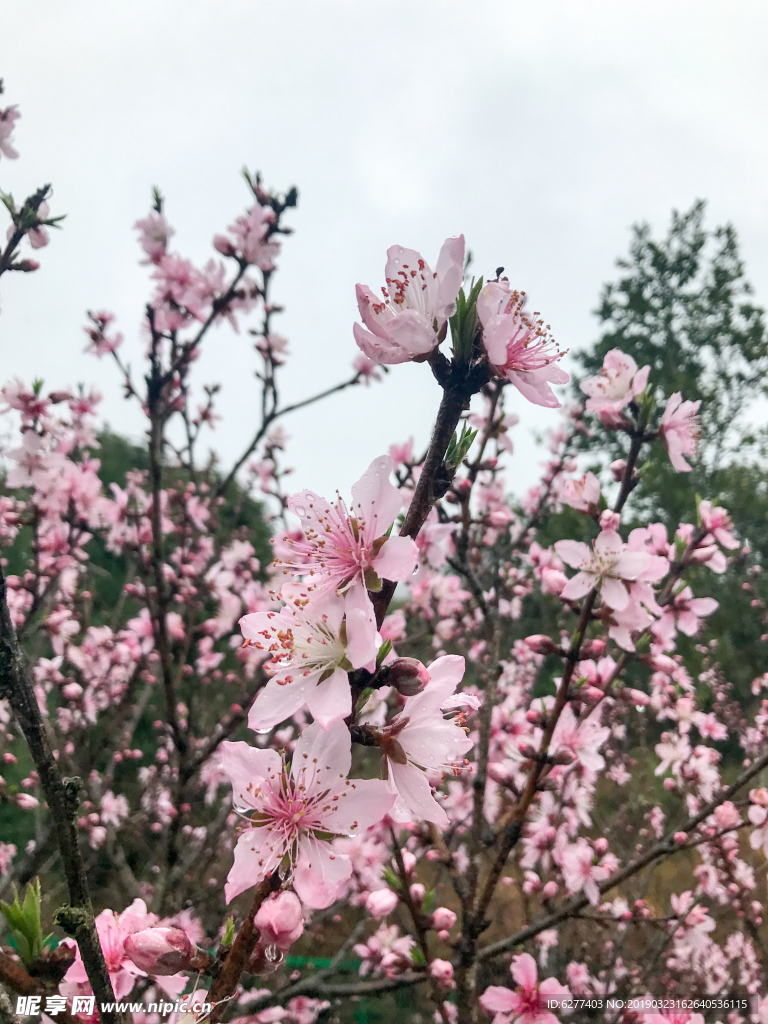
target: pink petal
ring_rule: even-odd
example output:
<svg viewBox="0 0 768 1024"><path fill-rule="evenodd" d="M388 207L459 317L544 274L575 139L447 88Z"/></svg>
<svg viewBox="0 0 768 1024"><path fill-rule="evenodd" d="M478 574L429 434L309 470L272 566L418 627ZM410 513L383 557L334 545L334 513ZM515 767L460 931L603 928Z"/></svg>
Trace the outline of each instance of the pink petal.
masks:
<svg viewBox="0 0 768 1024"><path fill-rule="evenodd" d="M352 515L364 523L365 537L371 541L386 534L402 507L402 496L398 490L389 480L394 468L394 462L390 456L384 455L375 459L363 475L352 487Z"/></svg>
<svg viewBox="0 0 768 1024"><path fill-rule="evenodd" d="M378 647L375 614L371 600L365 586L357 579L349 588L345 594L347 639L346 656L354 669L363 668L374 669Z"/></svg>
<svg viewBox="0 0 768 1024"><path fill-rule="evenodd" d="M554 546L557 553L564 562L573 568L580 569L591 566L593 559L592 553L589 548L585 543L567 539L556 542Z"/></svg>
<svg viewBox="0 0 768 1024"><path fill-rule="evenodd" d="M265 688L258 693L256 699L249 712L248 719L249 728L257 732L269 730L289 718L304 705L307 693L315 688L317 673L311 677L291 684L281 685L278 676L269 680Z"/></svg>
<svg viewBox="0 0 768 1024"><path fill-rule="evenodd" d="M617 559L614 566L614 570L615 574L625 579L630 580L635 579L650 567L653 556L645 552L640 552L624 551Z"/></svg>
<svg viewBox="0 0 768 1024"><path fill-rule="evenodd" d="M493 1013L510 1013L517 1004L517 999L514 993L509 989L499 986L489 986L479 998L480 1005L486 1012Z"/></svg>
<svg viewBox="0 0 768 1024"><path fill-rule="evenodd" d="M240 836L234 851L234 862L225 884L225 899L227 904L240 893L257 884L274 871L281 859L284 851L282 845L276 842L270 845L272 838L269 828L249 829Z"/></svg>
<svg viewBox="0 0 768 1024"><path fill-rule="evenodd" d="M291 764L291 776L299 783L306 787L307 794L319 787L326 788L340 777L347 778L351 765L351 740L349 732L343 721L332 722L326 730L316 721L302 731L297 742Z"/></svg>
<svg viewBox="0 0 768 1024"><path fill-rule="evenodd" d="M619 556L625 548L621 537L617 531L613 530L602 530L596 539L594 545L595 552L604 557Z"/></svg>
<svg viewBox="0 0 768 1024"><path fill-rule="evenodd" d="M317 840L303 833L299 845L299 854L293 878L294 889L301 900L314 909L323 909L334 902L344 881L349 878L352 872L352 864L347 856L335 852L329 843Z"/></svg>
<svg viewBox="0 0 768 1024"><path fill-rule="evenodd" d="M465 242L464 235L446 239L440 251L436 267L436 273L438 285L436 313L439 318L447 318L453 315L456 309L456 300L463 280L465 255Z"/></svg>
<svg viewBox="0 0 768 1024"><path fill-rule="evenodd" d="M533 404L548 408L561 408L561 404L555 395L542 371L527 371L509 370L506 374L507 379L516 387L525 398ZM566 383L569 379L567 375L563 373L565 380L559 380L555 383Z"/></svg>
<svg viewBox="0 0 768 1024"><path fill-rule="evenodd" d="M580 572L569 581L560 593L560 597L566 600L578 600L584 596L592 590L595 584L595 578L591 575L584 572Z"/></svg>
<svg viewBox="0 0 768 1024"><path fill-rule="evenodd" d="M410 764L400 765L388 759L388 766L390 778L398 793L408 807L415 814L415 820L423 820L432 822L444 829L450 822L446 813L433 797L431 788L423 771Z"/></svg>
<svg viewBox="0 0 768 1024"><path fill-rule="evenodd" d="M437 658L429 667L430 685L450 687L448 692L453 693L463 679L465 671L465 658L455 655L447 655Z"/></svg>
<svg viewBox="0 0 768 1024"><path fill-rule="evenodd" d="M378 556L373 560L372 565L378 575L383 579L394 581L400 581L410 576L418 564L419 552L415 541L410 538L396 536L388 539L384 544Z"/></svg>
<svg viewBox="0 0 768 1024"><path fill-rule="evenodd" d="M258 749L243 741L224 741L220 748L220 766L231 782L233 791L233 803L238 807L256 808L259 804L255 801L253 794L254 783L258 780L278 776L282 770L282 763L279 754L274 749Z"/></svg>
<svg viewBox="0 0 768 1024"><path fill-rule="evenodd" d="M601 596L604 602L619 612L628 606L629 602L629 595L627 590L623 583L619 580L611 578L604 578L601 585Z"/></svg>
<svg viewBox="0 0 768 1024"><path fill-rule="evenodd" d="M514 980L521 986L526 993L532 992L536 988L537 982L537 966L533 957L528 952L514 956L510 967L510 971Z"/></svg>
<svg viewBox="0 0 768 1024"><path fill-rule="evenodd" d="M350 715L352 710L351 693L348 676L344 670L337 667L329 678L308 687L306 691L306 704L313 717L322 727L327 729L329 725Z"/></svg>
<svg viewBox="0 0 768 1024"><path fill-rule="evenodd" d="M437 345L437 338L432 324L420 313L412 309L405 309L401 312L396 314L387 326L388 333L392 342L406 351L410 356L429 353Z"/></svg>
<svg viewBox="0 0 768 1024"><path fill-rule="evenodd" d="M480 322L484 328L489 324L492 318L501 314L507 306L511 293L508 282L502 281L486 283L482 289L477 301L477 312Z"/></svg>
<svg viewBox="0 0 768 1024"><path fill-rule="evenodd" d="M358 834L380 821L390 810L395 800L395 795L383 781L375 779L346 780L329 793L331 800L334 795L338 795L339 799L333 802L333 810L326 813L323 818L323 823L327 831L337 834L352 835Z"/></svg>
<svg viewBox="0 0 768 1024"><path fill-rule="evenodd" d="M355 322L353 326L353 332L356 343L363 353L374 362L389 365L393 365L411 360L411 356L409 352L389 340L383 340L374 336Z"/></svg>

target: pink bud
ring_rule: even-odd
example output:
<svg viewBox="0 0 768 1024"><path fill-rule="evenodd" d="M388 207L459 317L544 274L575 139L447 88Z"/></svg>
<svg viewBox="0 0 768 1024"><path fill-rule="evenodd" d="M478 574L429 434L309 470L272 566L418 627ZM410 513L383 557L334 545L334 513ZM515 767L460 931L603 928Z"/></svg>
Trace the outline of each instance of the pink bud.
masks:
<svg viewBox="0 0 768 1024"><path fill-rule="evenodd" d="M675 844L681 845L685 843L687 839L687 834L684 832L676 832L673 837Z"/></svg>
<svg viewBox="0 0 768 1024"><path fill-rule="evenodd" d="M407 850L404 850L402 856L403 862L405 867L406 873L410 874L413 870L416 864L416 858L414 854Z"/></svg>
<svg viewBox="0 0 768 1024"><path fill-rule="evenodd" d="M611 463L610 468L612 474L615 481L620 482L623 478L627 463L626 460L620 459L622 460L617 460Z"/></svg>
<svg viewBox="0 0 768 1024"><path fill-rule="evenodd" d="M397 658L387 666L386 682L396 688L400 694L407 697L414 696L422 691L430 679L429 673L425 666L419 660L412 658Z"/></svg>
<svg viewBox="0 0 768 1024"><path fill-rule="evenodd" d="M264 942L273 944L285 952L303 933L304 925L301 903L293 892L286 891L271 897L262 904L254 920Z"/></svg>
<svg viewBox="0 0 768 1024"><path fill-rule="evenodd" d="M430 962L430 976L434 979L443 987L453 987L453 968L450 962L440 959L436 959Z"/></svg>
<svg viewBox="0 0 768 1024"><path fill-rule="evenodd" d="M596 638L586 642L581 649L581 655L584 659L599 658L603 655L606 645L606 641L600 638Z"/></svg>
<svg viewBox="0 0 768 1024"><path fill-rule="evenodd" d="M73 700L78 698L83 694L83 689L77 682L70 682L62 687L62 695L68 700Z"/></svg>
<svg viewBox="0 0 768 1024"><path fill-rule="evenodd" d="M542 896L547 899L550 899L555 896L558 890L557 884L554 880L550 880L542 887Z"/></svg>
<svg viewBox="0 0 768 1024"><path fill-rule="evenodd" d="M152 976L163 976L175 974L190 967L190 961L194 953L194 948L187 935L182 929L171 927L155 927L136 932L126 938L124 948L126 954L139 969Z"/></svg>
<svg viewBox="0 0 768 1024"><path fill-rule="evenodd" d="M213 241L213 245L216 250L226 257L231 257L235 255L236 250L232 242L225 235L215 235Z"/></svg>
<svg viewBox="0 0 768 1024"><path fill-rule="evenodd" d="M550 637L542 634L535 634L524 638L524 642L533 652L541 654L550 654L557 651L558 647Z"/></svg>
<svg viewBox="0 0 768 1024"><path fill-rule="evenodd" d="M24 810L32 810L39 806L39 802L36 798L29 794L23 793L18 793L13 799L18 807Z"/></svg>
<svg viewBox="0 0 768 1024"><path fill-rule="evenodd" d="M593 845L595 852L599 857L606 853L609 847L609 844L606 838L602 837L596 839Z"/></svg>
<svg viewBox="0 0 768 1024"><path fill-rule="evenodd" d="M415 903L419 904L424 900L426 892L425 886L420 883L413 883L410 887L409 891L412 899Z"/></svg>
<svg viewBox="0 0 768 1024"><path fill-rule="evenodd" d="M368 911L376 920L380 920L385 917L397 907L399 900L398 895L389 888L372 891L367 897L365 906Z"/></svg>
<svg viewBox="0 0 768 1024"><path fill-rule="evenodd" d="M541 588L543 592L559 596L562 591L568 583L568 578L562 571L549 568L543 568L541 578Z"/></svg>
<svg viewBox="0 0 768 1024"><path fill-rule="evenodd" d="M457 918L456 914L448 908L444 907L439 907L433 912L431 921L433 928L439 931L446 930L450 930L456 922Z"/></svg>

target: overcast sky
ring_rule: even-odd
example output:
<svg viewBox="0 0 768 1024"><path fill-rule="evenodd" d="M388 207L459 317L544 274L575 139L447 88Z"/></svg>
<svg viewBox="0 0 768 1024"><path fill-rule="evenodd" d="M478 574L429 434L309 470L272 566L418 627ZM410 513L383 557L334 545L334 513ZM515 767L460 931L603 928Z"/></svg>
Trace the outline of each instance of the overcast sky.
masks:
<svg viewBox="0 0 768 1024"><path fill-rule="evenodd" d="M444 237L464 232L480 273L504 264L514 287L525 289L562 347L578 350L594 339L596 296L629 242L629 225L644 218L663 232L671 210L708 198L710 224L731 220L737 227L758 300L768 300L768 132L768 8L762 0L579 1L455 0L129 0L120 4L94 0L4 2L1 9L0 74L5 80L4 103L19 103L18 161L0 160L0 187L21 199L44 181L54 182L53 212L68 214L35 275L5 275L0 292L0 376L44 377L50 387L94 380L105 395L104 414L114 428L138 436L141 419L121 397L113 366L82 354L84 310L113 309L135 364L139 359L138 325L148 290L131 226L148 208L151 185L160 186L181 253L201 262L210 256L210 239L238 214L249 197L238 172L243 165L261 169L268 185L300 187L300 206L289 218L297 233L285 243L274 297L287 307L276 328L290 339L294 357L285 374L285 398L294 401L345 376L357 351L352 336L355 282L381 285L386 247L395 243L415 247L433 262ZM343 395L288 422L296 484L327 493L348 487L393 440L426 441L439 394L425 366L396 367L385 384ZM222 383L225 418L216 438L226 460L233 459L254 424L253 356L247 340L221 330L209 337L199 379ZM516 484L531 482L538 458L528 432L553 420L520 399Z"/></svg>

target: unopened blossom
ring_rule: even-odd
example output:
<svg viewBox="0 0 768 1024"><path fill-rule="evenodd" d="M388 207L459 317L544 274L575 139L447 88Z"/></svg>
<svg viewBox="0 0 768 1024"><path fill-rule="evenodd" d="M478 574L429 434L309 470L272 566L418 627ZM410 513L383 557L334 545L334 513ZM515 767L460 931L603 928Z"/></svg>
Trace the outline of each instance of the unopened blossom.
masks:
<svg viewBox="0 0 768 1024"><path fill-rule="evenodd" d="M768 789L763 787L751 790L749 794L750 804L747 814L750 821L755 827L750 835L750 844L753 849L762 849L765 855L768 856Z"/></svg>
<svg viewBox="0 0 768 1024"><path fill-rule="evenodd" d="M700 433L700 427L697 415L701 402L683 401L680 392L671 395L660 421L660 430L672 464L677 471L690 472L692 467L685 459L696 455Z"/></svg>
<svg viewBox="0 0 768 1024"><path fill-rule="evenodd" d="M639 370L634 358L618 349L612 349L606 355L599 373L581 383L580 388L588 397L586 404L587 410L597 413L607 426L616 426L622 421L621 413L625 406L641 394L646 386L651 366L646 366Z"/></svg>
<svg viewBox="0 0 768 1024"><path fill-rule="evenodd" d="M315 719L325 728L332 722L347 717L351 712L351 693L347 673L355 668L375 668L376 644L370 641L365 619L362 630L352 608L344 621L344 599L332 593L313 596L298 584L286 584L280 594L285 603L278 611L257 612L242 616L239 624L247 645L255 650L264 652L269 659L265 667L272 674L269 682L259 692L249 714L249 725L253 730L266 731L288 718L305 705Z"/></svg>
<svg viewBox="0 0 768 1024"><path fill-rule="evenodd" d="M395 797L380 780L351 780L347 778L351 763L351 739L345 723L336 720L325 731L317 722L305 728L297 741L289 771L275 749L257 749L242 741L222 743L221 767L232 783L234 807L243 815L243 831L236 846L234 863L224 888L227 902L273 873L287 857L293 871L293 887L300 898L311 907L322 908L330 905L353 869L348 857L336 851L325 835L355 835L379 821L390 810Z"/></svg>
<svg viewBox="0 0 768 1024"><path fill-rule="evenodd" d="M294 892L284 891L273 895L263 902L256 915L254 921L260 933L262 943L273 944L284 952L302 936L304 929L304 922L301 904Z"/></svg>
<svg viewBox="0 0 768 1024"><path fill-rule="evenodd" d="M524 292L512 292L506 280L488 283L481 291L477 304L478 316L483 328L483 344L490 363L497 375L508 380L532 403L550 408L559 408L560 404L549 385L569 383L569 376L556 364L566 354L558 348L538 314L530 315L524 312L526 297Z"/></svg>
<svg viewBox="0 0 768 1024"><path fill-rule="evenodd" d="M593 473L587 472L580 478L566 481L560 493L560 500L577 510L593 515L597 512L600 502L601 491L599 481Z"/></svg>
<svg viewBox="0 0 768 1024"><path fill-rule="evenodd" d="M129 959L142 971L152 976L172 975L189 968L194 949L185 931L176 927L150 927L128 935L124 943L124 950Z"/></svg>
<svg viewBox="0 0 768 1024"><path fill-rule="evenodd" d="M615 530L603 530L596 539L591 550L585 543L571 540L558 541L555 545L556 552L568 565L580 571L570 579L560 595L563 600L579 600L595 587L600 589L602 600L613 609L620 610L629 605L629 591L625 584L637 579L640 574L652 565L653 556L643 551L630 551Z"/></svg>
<svg viewBox="0 0 768 1024"><path fill-rule="evenodd" d="M430 962L429 967L430 976L441 986L446 988L450 988L454 987L453 973L453 965L448 961L436 958Z"/></svg>
<svg viewBox="0 0 768 1024"><path fill-rule="evenodd" d="M542 1008L547 998L570 999L570 990L551 977L539 983L536 961L530 954L524 953L514 956L509 970L516 985L514 990L499 986L491 986L485 989L479 1000L480 1005L486 1013L494 1015L494 1024L510 1024L514 1021L518 1024L559 1024L560 1017Z"/></svg>
<svg viewBox="0 0 768 1024"><path fill-rule="evenodd" d="M460 758L472 747L472 741L452 717L444 717L443 709L455 703L454 693L464 674L464 658L449 654L437 659L429 668L430 680L421 693L406 700L404 708L382 731L379 742L384 755L383 766L392 789L399 796L391 815L398 821L411 821L416 817L446 828L449 818L434 797L425 771L453 772L461 768Z"/></svg>
<svg viewBox="0 0 768 1024"><path fill-rule="evenodd" d="M454 314L464 268L464 240L463 235L447 239L442 246L434 273L418 251L395 245L388 249L385 270L386 284L380 298L366 286L358 284L356 290L358 308L366 330L355 322L353 329L355 340L364 354L377 363L394 364L426 356L441 342L448 318Z"/></svg>
<svg viewBox="0 0 768 1024"><path fill-rule="evenodd" d="M330 590L345 594L345 603L351 606L348 616L366 618L371 639L375 638L375 623L372 606L366 591L381 589L382 580L401 581L412 574L418 562L418 548L411 538L387 535L402 506L402 495L390 482L394 462L388 455L374 460L364 475L352 486L352 501L349 509L340 497L334 505L310 491L299 492L288 499L288 508L302 520L304 539L287 541L288 557L277 561L286 573L305 577L305 583L319 592Z"/></svg>
<svg viewBox="0 0 768 1024"><path fill-rule="evenodd" d="M366 900L366 909L376 920L380 920L387 916L398 906L399 898L397 894L392 890L388 888L384 888L373 891L369 894Z"/></svg>

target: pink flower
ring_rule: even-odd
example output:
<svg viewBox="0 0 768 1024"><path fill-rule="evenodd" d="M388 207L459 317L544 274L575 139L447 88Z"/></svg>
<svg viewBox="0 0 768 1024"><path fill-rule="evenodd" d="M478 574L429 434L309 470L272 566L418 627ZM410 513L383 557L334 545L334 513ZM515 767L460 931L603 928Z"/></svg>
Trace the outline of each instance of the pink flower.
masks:
<svg viewBox="0 0 768 1024"><path fill-rule="evenodd" d="M703 500L699 504L698 512L703 527L712 534L717 542L723 547L732 550L739 546L739 542L732 535L733 525L729 515L725 508L717 506L713 507L711 502Z"/></svg>
<svg viewBox="0 0 768 1024"><path fill-rule="evenodd" d="M16 120L21 116L16 105L0 110L0 153L9 159L14 159L18 158L18 153L15 148L11 145L11 138L14 128Z"/></svg>
<svg viewBox="0 0 768 1024"><path fill-rule="evenodd" d="M507 1024L513 1020L518 1024L559 1024L559 1017L543 1008L541 1004L546 1002L547 997L563 999L571 998L569 988L560 985L555 978L549 978L538 984L536 960L529 954L523 953L514 957L510 966L510 971L517 986L514 991L500 986L489 986L479 998L480 1005L488 1014L494 1014L494 1024Z"/></svg>
<svg viewBox="0 0 768 1024"><path fill-rule="evenodd" d="M662 616L654 628L654 632L663 640L673 641L676 629L688 636L694 636L698 631L701 625L700 619L711 614L720 606L714 598L694 598L690 587L686 587L676 594L669 603L664 606Z"/></svg>
<svg viewBox="0 0 768 1024"><path fill-rule="evenodd" d="M443 717L443 708L452 702L454 693L464 674L464 658L453 655L438 658L429 668L430 681L421 693L406 700L403 710L382 730L383 768L398 799L391 813L395 820L410 821L415 817L446 827L449 819L433 796L425 771L455 771L459 759L472 745L472 741L453 719Z"/></svg>
<svg viewBox="0 0 768 1024"><path fill-rule="evenodd" d="M620 411L645 389L650 369L649 365L639 370L633 358L618 349L612 349L606 354L600 371L597 375L582 382L580 386L582 391L589 396L585 406L588 410L599 414L602 422L609 426L616 426L621 420Z"/></svg>
<svg viewBox="0 0 768 1024"><path fill-rule="evenodd" d="M652 564L653 556L646 552L628 550L617 532L603 530L597 537L591 550L585 543L571 540L561 540L554 545L557 553L568 565L579 570L576 576L570 579L560 595L563 600L578 600L595 587L599 587L603 601L611 607L619 611L629 605L629 593L625 583L635 580Z"/></svg>
<svg viewBox="0 0 768 1024"><path fill-rule="evenodd" d="M274 210L256 203L248 213L239 217L228 228L230 236L216 235L213 240L213 244L217 251L227 257L235 256L250 264L256 265L263 271L274 270L274 258L280 253L280 243L269 237L269 230L275 218Z"/></svg>
<svg viewBox="0 0 768 1024"><path fill-rule="evenodd" d="M284 565L283 572L307 577L307 584L320 592L330 589L346 594L347 615L363 613L375 635L373 609L366 591L381 589L381 579L400 581L412 574L418 562L418 548L411 538L386 536L402 506L402 495L389 481L394 462L388 455L375 459L361 479L352 488L352 504L349 510L340 498L334 506L311 491L300 492L288 499L288 508L301 519L305 536L303 540L288 540L289 559Z"/></svg>
<svg viewBox="0 0 768 1024"><path fill-rule="evenodd" d="M683 401L680 393L674 393L669 399L660 421L660 430L673 466L677 471L690 472L692 468L684 456L695 457L700 434L700 426L696 414L702 402Z"/></svg>
<svg viewBox="0 0 768 1024"><path fill-rule="evenodd" d="M147 264L157 264L166 253L168 241L175 231L168 223L164 215L153 211L148 214L146 218L138 220L133 226L140 234L139 242L147 257L142 263Z"/></svg>
<svg viewBox="0 0 768 1024"><path fill-rule="evenodd" d="M550 408L559 408L560 404L551 389L550 384L566 384L570 378L556 363L566 354L560 351L537 314L532 317L522 311L526 300L525 293L511 292L507 280L488 283L480 293L477 304L478 316L483 327L483 343L490 363L497 375L506 378L532 403Z"/></svg>
<svg viewBox="0 0 768 1024"><path fill-rule="evenodd" d="M142 971L151 976L172 975L190 968L190 960L194 953L194 949L187 935L182 929L173 927L152 927L127 935L124 944L124 951L131 961Z"/></svg>
<svg viewBox="0 0 768 1024"><path fill-rule="evenodd" d="M304 929L303 911L299 899L293 892L283 891L267 899L260 907L255 917L255 923L260 932L260 938L263 943L275 945L284 952L302 936Z"/></svg>
<svg viewBox="0 0 768 1024"><path fill-rule="evenodd" d="M575 843L569 844L560 851L560 865L565 883L570 894L583 890L592 905L597 905L600 898L600 891L597 883L608 876L607 869L594 863L595 855L594 850L585 839L579 838Z"/></svg>
<svg viewBox="0 0 768 1024"><path fill-rule="evenodd" d="M388 812L395 798L380 780L349 780L347 776L351 765L351 740L344 722L336 721L325 730L316 722L301 733L288 771L275 749L257 749L242 741L222 743L221 768L232 782L234 806L244 816L246 828L236 844L234 863L224 888L227 902L273 873L287 857L293 867L293 885L300 898L311 907L323 908L331 904L353 869L348 857L335 851L330 842L317 833L355 835L376 823Z"/></svg>
<svg viewBox="0 0 768 1024"><path fill-rule="evenodd" d="M398 906L399 898L395 892L388 888L374 890L367 897L365 906L368 911L376 920L380 920L387 916Z"/></svg>
<svg viewBox="0 0 768 1024"><path fill-rule="evenodd" d="M346 628L344 624L344 600L333 594L322 594L314 598L297 584L286 584L280 594L286 604L279 611L257 612L242 616L239 624L247 646L272 654L267 666L273 677L258 694L249 714L249 727L257 731L269 730L306 705L315 720L326 728L333 722L346 717L351 713L351 695L347 670L375 666L376 644L368 641L367 619L363 620L362 632L354 609L348 609Z"/></svg>
<svg viewBox="0 0 768 1024"><path fill-rule="evenodd" d="M149 913L143 900L137 899L119 915L108 909L101 912L95 919L96 929L116 998L124 999L132 990L137 976L143 975L144 971L135 965L125 949L126 942L129 936L154 925L158 919L155 915ZM64 984L73 986L73 994L76 986L88 985L88 977L78 948L77 957L65 975ZM65 991L62 985L62 994L71 994Z"/></svg>
<svg viewBox="0 0 768 1024"><path fill-rule="evenodd" d="M561 491L560 500L575 509L592 515L596 513L599 507L601 490L599 482L593 473L588 472L578 479L566 481Z"/></svg>
<svg viewBox="0 0 768 1024"><path fill-rule="evenodd" d="M457 238L448 238L442 246L435 273L417 251L394 245L388 249L385 270L386 287L382 288L383 299L379 299L367 286L356 285L356 294L360 315L367 330L355 322L353 329L355 340L366 356L378 363L393 364L428 355L439 344L447 319L454 314L457 296L462 282L464 265L464 238L462 234Z"/></svg>

